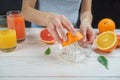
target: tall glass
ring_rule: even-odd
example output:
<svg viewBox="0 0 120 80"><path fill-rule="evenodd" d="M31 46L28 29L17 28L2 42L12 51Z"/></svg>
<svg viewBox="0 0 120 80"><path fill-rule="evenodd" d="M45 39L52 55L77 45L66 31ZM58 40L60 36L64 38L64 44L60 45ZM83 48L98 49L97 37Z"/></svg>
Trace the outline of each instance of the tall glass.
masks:
<svg viewBox="0 0 120 80"><path fill-rule="evenodd" d="M16 35L16 31L13 29L15 28L11 29L7 28L9 27L4 27L0 26L0 50L4 52L10 52L14 50L15 50L17 43Z"/></svg>
<svg viewBox="0 0 120 80"><path fill-rule="evenodd" d="M17 41L19 42L24 41L26 36L25 29L25 22L23 14L22 15L21 11L8 11L7 14L7 21L8 27L12 29L13 28L15 28L17 37Z"/></svg>

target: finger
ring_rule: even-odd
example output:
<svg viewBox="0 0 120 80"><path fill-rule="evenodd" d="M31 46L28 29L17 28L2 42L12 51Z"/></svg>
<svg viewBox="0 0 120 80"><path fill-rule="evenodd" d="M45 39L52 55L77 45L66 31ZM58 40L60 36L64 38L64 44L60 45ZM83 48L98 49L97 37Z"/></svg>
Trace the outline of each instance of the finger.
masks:
<svg viewBox="0 0 120 80"><path fill-rule="evenodd" d="M79 40L79 45L84 48L87 48L88 44L87 46L86 41L85 43L80 41Z"/></svg>
<svg viewBox="0 0 120 80"><path fill-rule="evenodd" d="M63 26L59 20L56 20L55 25L56 28L58 32L59 36L61 36L64 41L67 41L67 37L65 32Z"/></svg>
<svg viewBox="0 0 120 80"><path fill-rule="evenodd" d="M57 42L61 43L62 41L59 35L58 34L56 29L54 25L50 25L47 27L49 31L54 38Z"/></svg>
<svg viewBox="0 0 120 80"><path fill-rule="evenodd" d="M87 34L87 29L82 27L81 25L80 31L83 36L83 40L82 38L81 42L86 42L87 40L87 36L86 32Z"/></svg>
<svg viewBox="0 0 120 80"><path fill-rule="evenodd" d="M88 44L92 44L94 41L96 37L96 33L92 28L88 33Z"/></svg>
<svg viewBox="0 0 120 80"><path fill-rule="evenodd" d="M73 32L71 33L75 36L76 35L76 31L72 24L71 23L65 16L61 16L61 19L62 23L67 30Z"/></svg>

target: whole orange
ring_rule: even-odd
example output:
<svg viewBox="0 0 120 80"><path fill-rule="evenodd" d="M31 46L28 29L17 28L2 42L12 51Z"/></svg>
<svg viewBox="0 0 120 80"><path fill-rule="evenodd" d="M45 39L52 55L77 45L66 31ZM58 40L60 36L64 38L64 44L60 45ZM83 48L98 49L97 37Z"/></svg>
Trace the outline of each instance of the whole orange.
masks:
<svg viewBox="0 0 120 80"><path fill-rule="evenodd" d="M114 21L112 19L108 18L104 18L101 20L100 21L98 24L98 29L100 33L107 31L114 31L116 26Z"/></svg>

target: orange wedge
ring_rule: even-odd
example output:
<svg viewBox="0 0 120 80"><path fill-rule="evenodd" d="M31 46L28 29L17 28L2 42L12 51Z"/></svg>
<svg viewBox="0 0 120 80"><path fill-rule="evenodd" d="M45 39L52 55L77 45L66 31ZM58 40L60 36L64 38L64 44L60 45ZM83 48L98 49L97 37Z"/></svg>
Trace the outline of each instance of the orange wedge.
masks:
<svg viewBox="0 0 120 80"><path fill-rule="evenodd" d="M82 34L80 32L76 32L76 36L73 36L71 32L67 32L66 36L67 34L67 41L62 41L62 45L63 47L73 43L83 38Z"/></svg>
<svg viewBox="0 0 120 80"><path fill-rule="evenodd" d="M104 32L98 35L98 36L95 41L95 43L97 47L100 51L106 52L110 52L114 49L115 49L118 44L118 39L116 33L112 31L108 31Z"/></svg>

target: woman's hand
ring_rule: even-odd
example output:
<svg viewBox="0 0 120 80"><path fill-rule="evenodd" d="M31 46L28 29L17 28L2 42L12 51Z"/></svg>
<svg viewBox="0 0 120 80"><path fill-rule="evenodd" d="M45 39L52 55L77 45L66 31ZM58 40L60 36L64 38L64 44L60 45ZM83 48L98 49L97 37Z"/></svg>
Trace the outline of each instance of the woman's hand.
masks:
<svg viewBox="0 0 120 80"><path fill-rule="evenodd" d="M83 39L81 40L80 41L80 46L85 47L86 47L94 42L94 40L96 37L96 33L93 29L90 23L88 22L85 23L80 25L80 31L83 35Z"/></svg>
<svg viewBox="0 0 120 80"><path fill-rule="evenodd" d="M76 32L76 31L72 24L71 23L65 16L53 13L47 12L49 13L45 13L46 15L44 21L45 19L45 27L46 25L49 31L52 35L56 41L61 43L62 40L66 41L67 39L67 38L66 34L65 29L72 32L73 34L74 36Z"/></svg>

